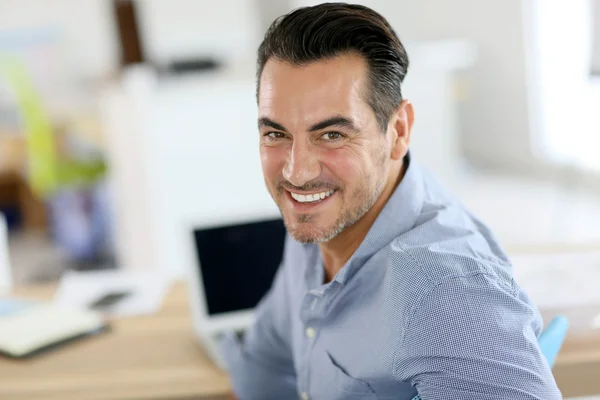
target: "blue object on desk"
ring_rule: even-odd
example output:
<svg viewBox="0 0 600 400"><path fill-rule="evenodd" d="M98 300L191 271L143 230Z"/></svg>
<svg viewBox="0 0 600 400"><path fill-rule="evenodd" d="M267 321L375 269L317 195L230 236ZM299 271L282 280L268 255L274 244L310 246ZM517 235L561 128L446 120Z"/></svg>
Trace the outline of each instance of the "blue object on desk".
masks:
<svg viewBox="0 0 600 400"><path fill-rule="evenodd" d="M12 299L8 298L9 299L0 299L0 317L12 314L20 311L34 304L34 302L27 300L16 299Z"/></svg>
<svg viewBox="0 0 600 400"><path fill-rule="evenodd" d="M543 354L547 360L550 367L552 368L555 362L556 358L565 339L568 328L568 319L563 316L556 316L548 325L544 331L540 335L538 339L538 343ZM418 395L411 400L421 400L420 396Z"/></svg>
<svg viewBox="0 0 600 400"><path fill-rule="evenodd" d="M563 316L556 316L548 325L546 329L542 333L538 339L538 342L541 349L551 368L553 366L559 351L565 339L569 324L567 318Z"/></svg>

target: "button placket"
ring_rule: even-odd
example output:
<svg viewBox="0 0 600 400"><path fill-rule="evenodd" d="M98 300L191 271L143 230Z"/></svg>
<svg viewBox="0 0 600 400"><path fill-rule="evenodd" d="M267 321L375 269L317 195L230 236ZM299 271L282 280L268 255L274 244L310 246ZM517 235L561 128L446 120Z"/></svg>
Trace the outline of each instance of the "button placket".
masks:
<svg viewBox="0 0 600 400"><path fill-rule="evenodd" d="M304 376L301 383L300 389L301 391L300 396L302 399L302 392L308 396L310 385L310 379L311 367L310 362L312 354L318 334L318 330L321 324L322 315L321 314L321 307L324 303L323 299L324 293L324 289L321 288L312 290L307 293L303 302L302 310L301 314L304 327L305 352L304 357Z"/></svg>

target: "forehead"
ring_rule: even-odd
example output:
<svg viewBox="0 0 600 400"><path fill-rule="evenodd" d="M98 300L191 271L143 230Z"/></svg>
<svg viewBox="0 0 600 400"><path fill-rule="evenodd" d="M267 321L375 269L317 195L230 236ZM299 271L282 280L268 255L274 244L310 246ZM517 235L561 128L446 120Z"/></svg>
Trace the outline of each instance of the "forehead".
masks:
<svg viewBox="0 0 600 400"><path fill-rule="evenodd" d="M340 114L344 115L362 113L368 110L368 106L364 100L367 86L367 64L359 55L343 55L330 59L317 61L303 66L292 65L288 63L272 59L267 62L263 70L260 80L260 89L258 99L260 116L268 116L282 120L296 120L292 122L310 121L324 117L329 117L333 114Z"/></svg>

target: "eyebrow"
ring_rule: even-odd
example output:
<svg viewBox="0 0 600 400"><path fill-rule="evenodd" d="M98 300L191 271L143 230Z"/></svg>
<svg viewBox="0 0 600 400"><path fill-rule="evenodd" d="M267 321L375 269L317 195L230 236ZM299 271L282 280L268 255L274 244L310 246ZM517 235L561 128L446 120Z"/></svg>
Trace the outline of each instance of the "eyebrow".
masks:
<svg viewBox="0 0 600 400"><path fill-rule="evenodd" d="M346 128L354 131L358 131L352 120L348 118L340 116L335 116L322 121L317 123L313 125L309 128L309 132L313 132L325 129L325 128L334 127Z"/></svg>
<svg viewBox="0 0 600 400"><path fill-rule="evenodd" d="M258 121L258 125L259 129L265 127L270 127L278 130L287 132L287 129L282 125L266 117L260 117Z"/></svg>
<svg viewBox="0 0 600 400"><path fill-rule="evenodd" d="M338 127L345 128L349 129L353 131L358 131L357 127L356 127L351 119L341 116L335 116L314 124L308 129L309 132L313 132L325 129L331 127ZM287 132L287 129L282 125L266 117L261 117L258 121L258 128L266 127L270 127L278 130Z"/></svg>

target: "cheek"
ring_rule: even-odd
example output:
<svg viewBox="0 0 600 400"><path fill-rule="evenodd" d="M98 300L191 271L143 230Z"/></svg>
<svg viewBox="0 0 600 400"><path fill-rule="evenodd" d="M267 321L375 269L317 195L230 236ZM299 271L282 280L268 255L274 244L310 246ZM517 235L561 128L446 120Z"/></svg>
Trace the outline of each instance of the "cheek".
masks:
<svg viewBox="0 0 600 400"><path fill-rule="evenodd" d="M280 147L261 147L260 151L261 163L263 171L264 176L268 179L273 179L277 178L281 175L283 167L285 163L286 155L284 149Z"/></svg>
<svg viewBox="0 0 600 400"><path fill-rule="evenodd" d="M352 187L358 184L364 179L366 170L368 169L365 157L361 154L347 149L339 149L329 151L321 158L326 168L338 179L342 182L345 187Z"/></svg>

